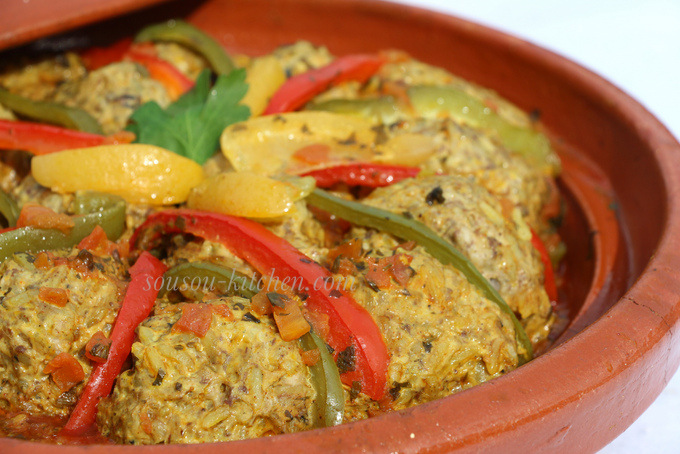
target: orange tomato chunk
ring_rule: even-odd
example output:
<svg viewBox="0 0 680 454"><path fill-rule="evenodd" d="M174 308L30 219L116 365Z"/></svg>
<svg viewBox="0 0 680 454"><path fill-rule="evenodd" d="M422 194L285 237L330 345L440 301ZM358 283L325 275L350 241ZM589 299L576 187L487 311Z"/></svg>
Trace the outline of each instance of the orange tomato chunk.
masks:
<svg viewBox="0 0 680 454"><path fill-rule="evenodd" d="M85 352L85 356L89 359L100 364L106 362L112 341L104 335L103 331L98 331L91 338L86 345Z"/></svg>
<svg viewBox="0 0 680 454"><path fill-rule="evenodd" d="M61 213L57 213L49 208L33 203L27 203L22 208L17 223L17 227L32 227L42 229L56 229L66 234L68 234L75 225L73 219L68 215Z"/></svg>
<svg viewBox="0 0 680 454"><path fill-rule="evenodd" d="M319 361L320 357L320 352L316 349L306 351L302 350L300 352L302 359L303 363L308 366L313 366Z"/></svg>
<svg viewBox="0 0 680 454"><path fill-rule="evenodd" d="M272 310L275 322L279 330L281 337L284 341L291 341L297 339L303 335L310 331L311 327L303 315L296 298L292 298L278 293L276 304L272 300L274 292L270 292L267 296L272 304ZM283 302L283 307L280 306Z"/></svg>
<svg viewBox="0 0 680 454"><path fill-rule="evenodd" d="M69 299L69 294L68 290L60 288L45 287L41 287L39 291L39 299L45 303L52 304L56 306L63 307L68 303Z"/></svg>
<svg viewBox="0 0 680 454"><path fill-rule="evenodd" d="M227 319L228 320L232 321L234 320L234 316L231 310L228 305L224 304L219 304L217 305L211 305L211 309L213 314L221 316Z"/></svg>
<svg viewBox="0 0 680 454"><path fill-rule="evenodd" d="M116 248L116 244L109 240L103 228L99 225L97 225L90 234L80 241L77 247L81 250L85 249L98 256L106 256L111 254Z"/></svg>
<svg viewBox="0 0 680 454"><path fill-rule="evenodd" d="M172 326L172 332L179 332L192 333L199 337L204 337L210 327L212 319L212 313L211 305L203 303L193 303L189 304L185 304L182 308L182 314L179 320Z"/></svg>
<svg viewBox="0 0 680 454"><path fill-rule="evenodd" d="M62 392L66 392L85 378L85 374L81 365L75 357L67 353L60 353L47 364L43 370L43 373L51 375L52 379Z"/></svg>

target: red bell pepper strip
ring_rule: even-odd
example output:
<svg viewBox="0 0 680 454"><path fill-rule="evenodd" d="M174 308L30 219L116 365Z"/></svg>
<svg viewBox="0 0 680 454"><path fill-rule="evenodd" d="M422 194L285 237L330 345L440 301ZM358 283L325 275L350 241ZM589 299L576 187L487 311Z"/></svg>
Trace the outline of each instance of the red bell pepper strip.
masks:
<svg viewBox="0 0 680 454"><path fill-rule="evenodd" d="M302 174L305 176L312 176L316 181L317 187L324 188L328 188L340 183L344 183L351 186L382 187L391 185L404 179L414 177L419 173L420 169L416 167L412 167L367 163L353 164L341 165L315 170Z"/></svg>
<svg viewBox="0 0 680 454"><path fill-rule="evenodd" d="M355 54L337 58L326 66L308 71L290 78L275 92L263 114L266 115L294 111L301 107L313 98L333 85L346 81L358 81L362 83L372 76L385 63L385 59L376 55L364 54Z"/></svg>
<svg viewBox="0 0 680 454"><path fill-rule="evenodd" d="M161 279L167 268L164 264L147 252L143 252L135 263L129 270L131 280L128 287L110 337L111 345L106 362L95 365L92 373L76 406L62 432L67 435L77 435L87 432L95 422L98 401L110 393L115 380L120 372L124 362L130 353L137 327L152 311L158 292L155 288L156 279Z"/></svg>
<svg viewBox="0 0 680 454"><path fill-rule="evenodd" d="M87 68L91 71L110 64L127 59L137 62L147 69L150 76L163 84L172 98L175 99L193 87L194 83L173 65L157 56L155 48L152 43L133 44L131 39L123 39L108 47L93 47L80 54Z"/></svg>
<svg viewBox="0 0 680 454"><path fill-rule="evenodd" d="M171 63L158 57L153 53L149 52L147 46L139 45L133 45L123 57L141 64L148 70L150 77L158 81L163 84L172 99L176 99L194 86L194 82L185 75ZM154 52L153 46L151 46Z"/></svg>
<svg viewBox="0 0 680 454"><path fill-rule="evenodd" d="M186 209L160 211L150 215L131 237L131 247L149 246L163 234L189 233L207 240L221 243L233 253L247 262L263 275L276 277L284 283L294 282L297 289L309 295L305 303L310 311L327 315L332 328L325 341L334 349L336 358L342 352L344 360L351 359L347 372L340 374L343 382L350 385L354 382L360 382L362 392L379 401L385 394L389 356L381 333L369 313L355 301L351 295L332 283L332 276L330 272L304 255L284 239L277 236L258 223L245 219L219 214Z"/></svg>
<svg viewBox="0 0 680 454"><path fill-rule="evenodd" d="M128 132L106 136L78 131L39 123L27 122L0 120L0 149L17 149L27 151L36 155L40 155L69 149L89 147L107 144L129 143L134 139L134 135Z"/></svg>
<svg viewBox="0 0 680 454"><path fill-rule="evenodd" d="M132 42L132 38L125 38L107 47L92 47L83 51L80 55L86 67L89 71L93 71L97 69L115 62L121 61L126 53L130 48Z"/></svg>
<svg viewBox="0 0 680 454"><path fill-rule="evenodd" d="M532 244L539 254L544 267L544 286L549 298L551 302L556 302L558 296L554 272L550 258L546 248L543 242L533 229L531 229L532 234L532 238L531 240Z"/></svg>

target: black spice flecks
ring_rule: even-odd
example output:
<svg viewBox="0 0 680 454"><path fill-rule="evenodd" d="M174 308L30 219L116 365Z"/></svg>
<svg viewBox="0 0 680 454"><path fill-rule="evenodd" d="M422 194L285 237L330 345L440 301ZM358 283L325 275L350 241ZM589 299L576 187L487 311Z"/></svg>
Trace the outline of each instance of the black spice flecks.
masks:
<svg viewBox="0 0 680 454"><path fill-rule="evenodd" d="M159 368L157 374L154 381L153 380L152 386L157 386L161 385L163 380L165 376L166 375L164 370Z"/></svg>
<svg viewBox="0 0 680 454"><path fill-rule="evenodd" d="M262 323L261 322L259 319L249 312L247 312L247 313L243 315L242 320L250 322L258 323Z"/></svg>
<svg viewBox="0 0 680 454"><path fill-rule="evenodd" d="M356 362L355 349L353 345L349 345L346 349L339 353L336 362L338 369L339 373L342 374L350 371L354 371L356 366Z"/></svg>
<svg viewBox="0 0 680 454"><path fill-rule="evenodd" d="M435 204L441 204L445 202L445 198L444 197L442 188L439 185L430 191L426 196L425 200L428 205L431 206Z"/></svg>

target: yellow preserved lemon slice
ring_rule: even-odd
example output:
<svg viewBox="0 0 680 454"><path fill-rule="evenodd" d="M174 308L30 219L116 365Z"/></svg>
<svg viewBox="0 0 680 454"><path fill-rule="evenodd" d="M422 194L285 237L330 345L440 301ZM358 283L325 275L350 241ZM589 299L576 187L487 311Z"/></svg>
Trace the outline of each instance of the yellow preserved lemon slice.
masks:
<svg viewBox="0 0 680 454"><path fill-rule="evenodd" d="M368 120L352 116L320 111L303 111L254 118L228 126L223 132L220 140L222 152L237 171L245 171L263 175L297 174L318 168L353 162L377 162L408 165L416 165L429 157L435 149L434 140L428 137L407 134L387 137L386 132Z"/></svg>
<svg viewBox="0 0 680 454"><path fill-rule="evenodd" d="M305 189L304 184L293 184L249 172L229 172L219 174L204 181L192 191L187 201L188 207L196 209L238 216L263 219L280 217L293 211L295 202L311 192ZM299 178L299 180L311 180L313 190L313 178Z"/></svg>
<svg viewBox="0 0 680 454"><path fill-rule="evenodd" d="M180 203L186 200L191 189L200 183L204 178L202 167L194 161L162 148L150 145L138 144L124 144L75 149L34 157L31 163L32 173L37 182L58 192L66 193L81 190L93 190L119 195L129 202L157 205L164 205Z"/></svg>
<svg viewBox="0 0 680 454"><path fill-rule="evenodd" d="M253 117L258 116L264 111L270 98L274 93L286 80L286 75L278 59L271 55L255 58L247 69L246 82L249 87L247 93L241 101L241 104L248 106Z"/></svg>

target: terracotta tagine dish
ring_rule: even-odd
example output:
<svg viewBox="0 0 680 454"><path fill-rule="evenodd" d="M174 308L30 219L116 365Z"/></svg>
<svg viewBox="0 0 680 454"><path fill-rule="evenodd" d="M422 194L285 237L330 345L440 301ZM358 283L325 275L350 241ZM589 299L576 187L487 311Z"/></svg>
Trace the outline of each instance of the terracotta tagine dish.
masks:
<svg viewBox="0 0 680 454"><path fill-rule="evenodd" d="M528 112L537 112L562 160L562 173L558 181L568 210L559 232L567 247L560 298L567 322L549 349L527 364L503 376L442 399L365 420L329 428L235 442L195 445L132 446L118 445L54 445L6 438L0 440L0 453L31 452L35 454L121 453L336 452L596 452L625 430L658 396L680 363L680 344L671 338L679 327L680 307L680 146L668 130L637 102L602 78L559 56L517 38L456 18L425 10L376 1L350 0L249 0L211 0L192 2L125 1L87 2L34 2L17 4L0 19L0 59L36 49L57 49L74 46L109 44L149 24L172 18L182 18L211 35L230 52L260 55L301 39L325 45L334 55L401 49L418 59L492 89Z"/></svg>

